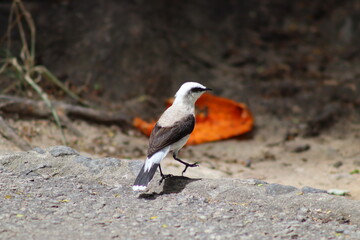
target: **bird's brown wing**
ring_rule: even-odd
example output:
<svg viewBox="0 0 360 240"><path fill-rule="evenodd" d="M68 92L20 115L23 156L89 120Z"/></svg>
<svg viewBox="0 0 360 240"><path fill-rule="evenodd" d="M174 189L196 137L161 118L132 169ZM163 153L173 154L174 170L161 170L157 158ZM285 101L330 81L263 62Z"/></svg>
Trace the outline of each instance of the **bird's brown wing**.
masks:
<svg viewBox="0 0 360 240"><path fill-rule="evenodd" d="M191 114L186 117L174 123L174 125L170 127L161 127L157 123L151 133L149 142L148 155L147 157L150 158L154 154L160 150L178 141L192 132L194 128L195 124L195 117Z"/></svg>

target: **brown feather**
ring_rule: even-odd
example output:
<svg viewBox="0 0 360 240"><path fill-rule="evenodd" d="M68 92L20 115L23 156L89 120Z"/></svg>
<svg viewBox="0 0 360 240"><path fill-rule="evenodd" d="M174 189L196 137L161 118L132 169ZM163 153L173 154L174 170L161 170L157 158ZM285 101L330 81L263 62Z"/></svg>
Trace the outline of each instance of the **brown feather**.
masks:
<svg viewBox="0 0 360 240"><path fill-rule="evenodd" d="M193 131L195 124L195 117L191 114L186 117L174 123L174 125L170 127L162 127L157 123L153 129L150 136L148 152L148 159L154 154L160 150L178 141L184 137L188 135Z"/></svg>

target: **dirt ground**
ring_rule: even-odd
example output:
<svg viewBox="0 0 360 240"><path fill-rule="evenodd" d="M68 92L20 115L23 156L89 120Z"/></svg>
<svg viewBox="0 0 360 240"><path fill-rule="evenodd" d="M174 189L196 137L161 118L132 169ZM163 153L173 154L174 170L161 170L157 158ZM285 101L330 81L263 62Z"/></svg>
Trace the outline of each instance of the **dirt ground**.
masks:
<svg viewBox="0 0 360 240"><path fill-rule="evenodd" d="M360 174L356 169L360 169L360 125L342 120L319 136L310 138L296 137L288 141L283 141L288 129L285 122L271 117L256 117L256 131L252 134L234 139L192 146L188 146L181 151L180 156L189 162L200 162L200 168L188 169L185 175L194 178L238 178L243 179L252 178L264 180L270 183L277 183L299 187L309 186L326 190L333 189L349 190L348 198L360 200L360 190L358 185ZM86 155L106 157L113 157L129 159L145 159L148 138L135 130L130 130L124 134L119 127L99 125L76 120L73 125L84 135L79 137L65 130L66 136L70 146ZM62 144L59 131L55 124L47 120L19 120L7 119L10 125L16 129L20 136L29 141L32 145L43 148ZM182 167L169 156L163 163L165 172L177 175L181 175ZM0 152L18 151L17 147L0 136Z"/></svg>

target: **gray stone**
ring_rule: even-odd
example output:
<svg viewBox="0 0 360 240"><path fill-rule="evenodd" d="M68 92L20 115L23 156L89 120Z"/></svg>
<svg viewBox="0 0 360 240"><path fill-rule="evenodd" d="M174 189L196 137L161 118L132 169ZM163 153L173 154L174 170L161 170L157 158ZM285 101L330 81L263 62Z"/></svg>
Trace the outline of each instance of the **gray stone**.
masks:
<svg viewBox="0 0 360 240"><path fill-rule="evenodd" d="M342 166L343 164L343 162L342 161L338 161L334 163L333 166L333 167L338 168Z"/></svg>
<svg viewBox="0 0 360 240"><path fill-rule="evenodd" d="M137 175L140 171L144 163L144 161L140 160L134 160L130 162L129 165L130 170L129 168L129 170L135 175Z"/></svg>
<svg viewBox="0 0 360 240"><path fill-rule="evenodd" d="M262 180L254 179L245 179L247 180L243 180L250 184L259 186L260 185L264 185L268 184L268 183Z"/></svg>
<svg viewBox="0 0 360 240"><path fill-rule="evenodd" d="M277 195L286 194L297 190L297 188L292 186L283 185L277 184L269 184L267 185L266 186L266 194L271 195Z"/></svg>
<svg viewBox="0 0 360 240"><path fill-rule="evenodd" d="M93 159L89 157L84 157L86 156L79 155L74 158L74 161L81 164L85 166L92 172L97 174L101 171L106 168L113 167L119 167L121 166L121 162L119 159L113 158L107 158Z"/></svg>
<svg viewBox="0 0 360 240"><path fill-rule="evenodd" d="M36 147L31 150L34 151L40 154L44 154L47 152L45 151L39 147Z"/></svg>
<svg viewBox="0 0 360 240"><path fill-rule="evenodd" d="M327 191L325 190L314 188L306 186L304 187L300 190L304 193L327 193Z"/></svg>
<svg viewBox="0 0 360 240"><path fill-rule="evenodd" d="M297 188L276 184L269 184L252 179L248 180L232 179L194 179L178 176L166 179L160 187L155 176L147 193L132 192L131 186L144 161L109 158L98 159L89 157L72 155L54 156L48 153L40 154L34 151L0 155L0 194L0 239L40 239L181 239L331 239L335 238L360 239L360 215L359 202L324 193L310 194L296 194ZM23 173L27 171L40 174L31 178ZM44 178L45 174L50 177Z"/></svg>
<svg viewBox="0 0 360 240"><path fill-rule="evenodd" d="M76 162L84 165L88 164L89 161L91 161L91 159L92 158L88 157L82 155L80 155L74 158L75 163Z"/></svg>
<svg viewBox="0 0 360 240"><path fill-rule="evenodd" d="M299 213L304 214L306 214L310 212L310 210L308 208L302 207L299 209Z"/></svg>
<svg viewBox="0 0 360 240"><path fill-rule="evenodd" d="M56 147L51 147L46 150L52 155L52 156L57 157L68 155L79 155L79 153L75 150L69 147L65 146L54 146Z"/></svg>
<svg viewBox="0 0 360 240"><path fill-rule="evenodd" d="M310 145L308 144L303 144L305 145L300 145L293 148L292 151L292 152L296 153L300 153L306 151L308 151L310 149Z"/></svg>
<svg viewBox="0 0 360 240"><path fill-rule="evenodd" d="M300 214L296 216L296 219L301 222L305 222L307 219L307 217L303 215L300 215Z"/></svg>

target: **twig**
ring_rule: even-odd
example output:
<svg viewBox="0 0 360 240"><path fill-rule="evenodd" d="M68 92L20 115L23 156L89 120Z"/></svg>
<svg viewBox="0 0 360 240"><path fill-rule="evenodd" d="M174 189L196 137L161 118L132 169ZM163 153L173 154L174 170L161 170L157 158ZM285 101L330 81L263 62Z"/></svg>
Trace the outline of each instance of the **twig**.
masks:
<svg viewBox="0 0 360 240"><path fill-rule="evenodd" d="M122 127L131 125L130 119L126 114L101 111L85 107L68 104L61 102L50 102L65 127L78 136L82 136L81 132L76 129L71 122L70 117L75 118L79 118L90 121L106 124L116 124ZM52 116L52 111L44 101L38 101L12 96L4 95L0 95L0 111L7 113L17 113L15 114L44 118L48 118ZM0 132L7 138L20 148L23 150L27 150L31 149L31 146L18 136L1 118L0 121Z"/></svg>
<svg viewBox="0 0 360 240"><path fill-rule="evenodd" d="M114 113L114 112L101 111L85 107L73 105L61 102L50 102L54 108L58 113L61 118L65 116L68 117L78 118L95 122L106 124L112 123L120 126L131 125L131 121L129 117L124 113L118 112ZM6 113L16 113L22 115L26 115L38 117L42 118L51 116L51 112L49 108L45 105L43 101L39 101L6 95L0 95L0 110Z"/></svg>

